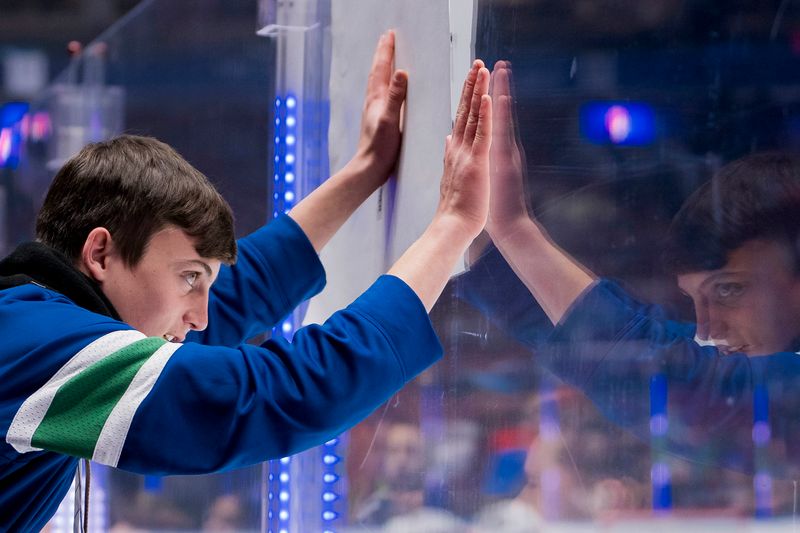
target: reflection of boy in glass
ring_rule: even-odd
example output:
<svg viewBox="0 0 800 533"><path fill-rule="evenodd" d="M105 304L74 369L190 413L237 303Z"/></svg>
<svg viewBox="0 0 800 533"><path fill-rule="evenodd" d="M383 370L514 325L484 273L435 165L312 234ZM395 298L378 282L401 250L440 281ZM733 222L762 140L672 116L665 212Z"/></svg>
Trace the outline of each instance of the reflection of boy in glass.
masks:
<svg viewBox="0 0 800 533"><path fill-rule="evenodd" d="M492 186L488 233L502 255L555 327L544 343L537 342L537 360L563 379L581 388L609 417L645 434L650 433L651 380L658 375L666 379L669 446L685 451L710 443L729 450L711 459L749 470L766 468L764 454L772 459L792 457L792 444L800 441L800 428L794 421L799 404L794 399L795 379L800 380L800 362L794 353L800 333L800 280L796 247L800 229L800 161L783 154L757 154L727 165L689 198L673 221L666 256L681 289L693 299L697 318L697 326L670 321L659 308L638 303L615 284L598 278L554 244L527 212L523 187L524 154L515 136L508 67L499 61L492 76L495 123L492 151ZM533 337L524 327L527 319L508 315L506 300L496 308L517 336L527 340ZM494 285L494 293L507 300L512 287L503 291Z"/></svg>
<svg viewBox="0 0 800 533"><path fill-rule="evenodd" d="M800 229L800 161L785 154L768 153L751 155L727 165L690 197L676 216L670 234L670 247L667 254L671 270L676 273L679 287L693 299L699 339L712 341L724 354L741 352L751 356L769 354L787 350L796 351L800 333L800 276L797 240Z"/></svg>

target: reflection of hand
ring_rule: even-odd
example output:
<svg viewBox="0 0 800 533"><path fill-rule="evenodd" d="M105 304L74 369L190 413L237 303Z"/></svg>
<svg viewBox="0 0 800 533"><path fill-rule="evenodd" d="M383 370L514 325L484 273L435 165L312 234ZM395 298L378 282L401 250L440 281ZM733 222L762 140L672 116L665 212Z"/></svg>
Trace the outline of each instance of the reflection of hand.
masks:
<svg viewBox="0 0 800 533"><path fill-rule="evenodd" d="M375 51L367 88L361 123L361 129L356 159L361 159L367 168L371 169L370 176L381 181L376 186L385 181L394 167L399 153L402 134L401 127L401 112L407 89L408 75L405 71L399 70L392 72L395 48L395 36L392 30L381 36Z"/></svg>
<svg viewBox="0 0 800 533"><path fill-rule="evenodd" d="M488 215L489 201L489 151L491 142L492 112L491 100L488 94L489 72L480 60L476 59L465 81L452 134L447 137L444 161L444 171L440 186L440 200L437 210L437 217L454 218L472 239L477 236L484 227Z"/></svg>
<svg viewBox="0 0 800 533"><path fill-rule="evenodd" d="M486 228L493 240L497 242L510 232L517 222L528 217L525 198L524 183L526 165L524 151L517 138L513 98L512 94L510 62L499 61L495 64L492 74L491 95L493 104L494 118L492 142L490 155L491 183L491 195L489 216Z"/></svg>

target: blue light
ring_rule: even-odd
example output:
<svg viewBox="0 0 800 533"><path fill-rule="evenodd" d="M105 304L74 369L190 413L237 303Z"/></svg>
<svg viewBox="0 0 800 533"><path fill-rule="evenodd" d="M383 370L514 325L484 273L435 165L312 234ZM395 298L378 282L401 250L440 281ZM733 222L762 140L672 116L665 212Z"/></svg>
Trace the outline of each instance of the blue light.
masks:
<svg viewBox="0 0 800 533"><path fill-rule="evenodd" d="M650 429L651 435L656 436L665 436L667 433L669 425L666 415L661 414L655 415L650 418Z"/></svg>
<svg viewBox="0 0 800 533"><path fill-rule="evenodd" d="M0 107L0 168L16 168L19 163L21 147L23 143L23 130L28 130L22 126L28 126L28 121L23 122L29 107L27 103L15 102L11 102Z"/></svg>
<svg viewBox="0 0 800 533"><path fill-rule="evenodd" d="M5 104L0 107L0 128L5 128L17 125L23 118L29 109L29 104L22 102L11 102Z"/></svg>
<svg viewBox="0 0 800 533"><path fill-rule="evenodd" d="M331 521L335 520L338 516L337 512L331 511L323 511L322 516L323 520L327 521Z"/></svg>
<svg viewBox="0 0 800 533"><path fill-rule="evenodd" d="M330 454L326 454L323 458L323 462L327 465L332 465L338 463L340 459L338 456Z"/></svg>
<svg viewBox="0 0 800 533"><path fill-rule="evenodd" d="M323 493L322 497L323 501L329 503L334 501L338 499L338 495L332 492L328 491L328 492Z"/></svg>
<svg viewBox="0 0 800 533"><path fill-rule="evenodd" d="M288 136L286 129L297 124L296 112L292 111L299 104L295 96L283 95L275 99L274 121L275 127L273 134L274 138L273 199L273 218L278 218L280 213L286 213L297 198L296 192L289 184L294 182L296 178L293 167L297 157L294 147L300 141L294 130ZM294 497L291 491L291 457L284 457L271 463L274 473L270 478L273 482L270 488L271 512L269 527L275 531L285 532L293 528L290 510L291 501ZM294 325L291 317L273 329L273 336L282 336L289 338L294 330Z"/></svg>
<svg viewBox="0 0 800 533"><path fill-rule="evenodd" d="M580 131L584 138L594 144L611 144L623 146L641 146L653 143L656 138L656 122L655 113L651 105L644 102L615 102L588 102L582 105L579 112Z"/></svg>
<svg viewBox="0 0 800 533"><path fill-rule="evenodd" d="M339 443L339 439L337 438L335 438L330 440L325 443L325 446L335 446Z"/></svg>
<svg viewBox="0 0 800 533"><path fill-rule="evenodd" d="M335 483L340 478L335 474L331 473L327 473L323 475L323 481L326 483Z"/></svg>

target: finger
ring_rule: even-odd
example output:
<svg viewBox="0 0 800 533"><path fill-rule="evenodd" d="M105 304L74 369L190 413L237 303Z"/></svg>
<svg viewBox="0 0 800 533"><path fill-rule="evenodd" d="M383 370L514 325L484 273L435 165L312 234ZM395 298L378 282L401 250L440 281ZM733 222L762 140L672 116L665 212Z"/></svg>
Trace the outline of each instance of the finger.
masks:
<svg viewBox="0 0 800 533"><path fill-rule="evenodd" d="M460 140L463 135L464 129L466 125L471 100L478 71L483 64L481 60L476 60L473 64L465 80L456 114L456 118L453 130L453 135L456 140Z"/></svg>
<svg viewBox="0 0 800 533"><path fill-rule="evenodd" d="M466 125L464 130L463 141L467 143L472 143L475 135L482 98L483 95L488 95L489 71L483 66L478 72L473 93Z"/></svg>
<svg viewBox="0 0 800 533"><path fill-rule="evenodd" d="M389 31L381 36L376 47L370 72L367 85L367 98L374 98L380 96L389 84L392 71L392 63L394 58L395 40L395 36L393 31Z"/></svg>
<svg viewBox="0 0 800 533"><path fill-rule="evenodd" d="M501 60L497 60L492 70L490 80L490 84L489 93L492 97L494 102L496 96L495 94L496 90L495 85L496 77L501 71L505 69L505 61Z"/></svg>
<svg viewBox="0 0 800 533"><path fill-rule="evenodd" d="M472 153L477 156L484 156L488 155L492 141L492 102L491 97L487 94L483 94L480 99L477 123L476 131L472 145Z"/></svg>
<svg viewBox="0 0 800 533"><path fill-rule="evenodd" d="M492 75L493 79L491 95L493 99L497 99L499 96L506 95L510 96L511 93L510 88L510 71L506 68L497 68L497 65Z"/></svg>
<svg viewBox="0 0 800 533"><path fill-rule="evenodd" d="M401 111L402 105L406 98L408 81L408 75L406 71L398 70L393 75L389 88L388 101L386 109L390 116L399 116Z"/></svg>
<svg viewBox="0 0 800 533"><path fill-rule="evenodd" d="M492 109L493 135L491 148L494 155L501 157L507 157L508 151L514 138L512 128L510 110L510 98L504 94L498 97L492 97Z"/></svg>

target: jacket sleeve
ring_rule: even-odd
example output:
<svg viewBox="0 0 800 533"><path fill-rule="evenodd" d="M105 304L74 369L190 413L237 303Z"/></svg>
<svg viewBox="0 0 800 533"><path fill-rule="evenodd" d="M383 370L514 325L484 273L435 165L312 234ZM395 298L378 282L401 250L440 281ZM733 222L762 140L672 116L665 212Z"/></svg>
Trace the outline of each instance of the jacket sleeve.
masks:
<svg viewBox="0 0 800 533"><path fill-rule="evenodd" d="M424 308L414 292L397 277L383 276L351 305L335 314L324 324L298 330L292 343L277 338L259 346L243 345L236 348L170 343L119 326L109 331L111 323L105 319L99 325L83 324L83 331L105 330L104 335L96 336L19 407L6 439L19 453L43 449L81 457L136 472L162 475L200 473L229 469L291 454L327 441L358 422L442 355L442 350ZM98 316L78 309L84 320Z"/></svg>
<svg viewBox="0 0 800 533"><path fill-rule="evenodd" d="M492 246L465 272L455 278L455 286L456 294L481 312L502 331L512 338L525 344L534 345L547 339L553 330L553 326L541 307L495 247Z"/></svg>
<svg viewBox="0 0 800 533"><path fill-rule="evenodd" d="M257 335L268 331L302 302L320 292L325 287L325 272L318 256L302 230L289 216L283 215L250 235L238 241L238 257L235 265L222 267L209 295L209 324L206 330L187 334L187 342L228 346L236 346Z"/></svg>

